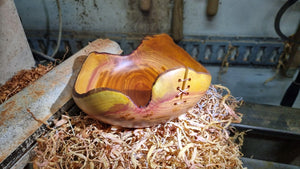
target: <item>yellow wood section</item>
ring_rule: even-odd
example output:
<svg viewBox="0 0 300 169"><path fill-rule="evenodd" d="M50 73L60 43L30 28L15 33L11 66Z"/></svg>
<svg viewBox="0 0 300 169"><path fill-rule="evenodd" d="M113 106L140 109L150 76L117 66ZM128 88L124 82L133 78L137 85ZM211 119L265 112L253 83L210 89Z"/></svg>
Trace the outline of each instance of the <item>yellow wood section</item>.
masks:
<svg viewBox="0 0 300 169"><path fill-rule="evenodd" d="M133 107L133 105L129 98L127 97L123 94L122 93L108 90L104 90L104 91L94 93L89 95L85 97L74 97L74 101L78 104L83 111L91 115L95 115L100 114L106 112L111 112L118 111L122 108L130 106Z"/></svg>

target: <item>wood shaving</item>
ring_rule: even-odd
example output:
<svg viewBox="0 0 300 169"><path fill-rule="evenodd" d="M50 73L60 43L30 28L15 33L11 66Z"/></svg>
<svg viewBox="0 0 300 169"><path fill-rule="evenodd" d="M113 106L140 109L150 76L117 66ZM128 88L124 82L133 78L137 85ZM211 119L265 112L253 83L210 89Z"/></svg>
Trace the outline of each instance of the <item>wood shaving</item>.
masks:
<svg viewBox="0 0 300 169"><path fill-rule="evenodd" d="M11 97L16 94L24 88L35 81L48 72L54 67L52 64L50 64L46 66L42 65L38 65L37 67L27 70L21 70L3 85L0 88L0 104L1 104L5 101Z"/></svg>
<svg viewBox="0 0 300 169"><path fill-rule="evenodd" d="M148 168L235 168L239 169L243 167L240 159L242 155L240 149L243 142L243 134L237 132L229 125L233 122L240 123L242 115L234 111L242 102L231 96L225 87L217 86L211 86L204 97L188 112L169 122L151 127L138 129L131 129L121 128L104 124L85 115L68 117L71 123L63 123L57 128L53 129L47 134L37 140L38 144L35 149L36 155L34 162L36 168L114 168L118 169L133 168L137 169ZM232 137L230 131L234 133Z"/></svg>

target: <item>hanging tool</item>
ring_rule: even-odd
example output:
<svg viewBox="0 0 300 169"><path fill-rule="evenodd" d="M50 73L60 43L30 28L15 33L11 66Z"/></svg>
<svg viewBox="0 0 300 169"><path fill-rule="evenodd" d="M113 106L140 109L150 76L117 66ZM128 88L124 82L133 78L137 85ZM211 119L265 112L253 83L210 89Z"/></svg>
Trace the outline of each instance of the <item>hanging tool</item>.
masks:
<svg viewBox="0 0 300 169"><path fill-rule="evenodd" d="M178 42L182 40L183 38L183 0L174 0L174 4L172 20L172 36L175 42Z"/></svg>
<svg viewBox="0 0 300 169"><path fill-rule="evenodd" d="M217 13L218 12L219 0L207 0L207 5L206 12L207 16L212 17L210 16L215 16Z"/></svg>

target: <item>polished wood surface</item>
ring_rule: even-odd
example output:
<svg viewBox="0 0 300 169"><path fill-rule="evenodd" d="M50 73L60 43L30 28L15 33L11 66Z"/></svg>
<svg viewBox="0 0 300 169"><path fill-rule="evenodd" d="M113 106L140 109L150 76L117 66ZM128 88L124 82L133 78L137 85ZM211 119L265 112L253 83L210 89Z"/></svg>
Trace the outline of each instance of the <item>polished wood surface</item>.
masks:
<svg viewBox="0 0 300 169"><path fill-rule="evenodd" d="M211 79L209 72L199 63L192 58L188 53L174 43L172 39L166 34L152 36L146 37L138 48L132 54L125 56L116 55L105 53L91 53L87 58L81 69L74 87L75 95L75 101L78 100L84 109L96 116L99 116L102 121L106 112L113 113L131 111L133 115L138 112L143 114L153 112L149 107L160 107L159 104L168 103L163 109L164 113L151 113L159 115L164 114L166 120L171 116L167 114L173 109L167 110L169 105L173 106L180 103L183 97L192 97L199 98L208 89ZM110 119L120 116L112 116L104 120L111 124ZM176 107L176 111L180 113L174 113L172 117L182 113ZM100 93L108 90L111 91L104 95ZM187 107L192 107L186 103ZM127 117L131 116L130 112ZM158 112L161 110L154 110Z"/></svg>
<svg viewBox="0 0 300 169"><path fill-rule="evenodd" d="M150 101L152 86L159 74L160 74L168 70L180 67L188 67L198 72L208 73L204 67L196 61L191 58L188 53L174 43L168 35L161 35L154 38L150 37L143 41L136 51L129 55L123 56L108 54L91 53L83 66L82 71L77 81L85 81L89 83L77 83L76 86L78 93L84 93L95 88L108 88L120 91L130 97L137 106L145 106Z"/></svg>

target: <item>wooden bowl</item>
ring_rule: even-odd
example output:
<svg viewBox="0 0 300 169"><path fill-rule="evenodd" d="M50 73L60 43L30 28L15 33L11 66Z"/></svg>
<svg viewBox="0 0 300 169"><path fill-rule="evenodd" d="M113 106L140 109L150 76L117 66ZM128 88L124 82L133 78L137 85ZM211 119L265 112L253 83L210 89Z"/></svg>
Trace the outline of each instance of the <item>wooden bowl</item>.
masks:
<svg viewBox="0 0 300 169"><path fill-rule="evenodd" d="M196 104L209 88L211 81L211 75L201 64L196 61L186 52L174 43L172 39L166 34L151 36L146 37L137 49L129 55L123 56L105 53L99 53L93 52L89 54L82 66L75 83L73 93L74 102L86 113L94 118L106 123L119 126L130 128L148 127L159 123L163 123L177 117L185 112Z"/></svg>

